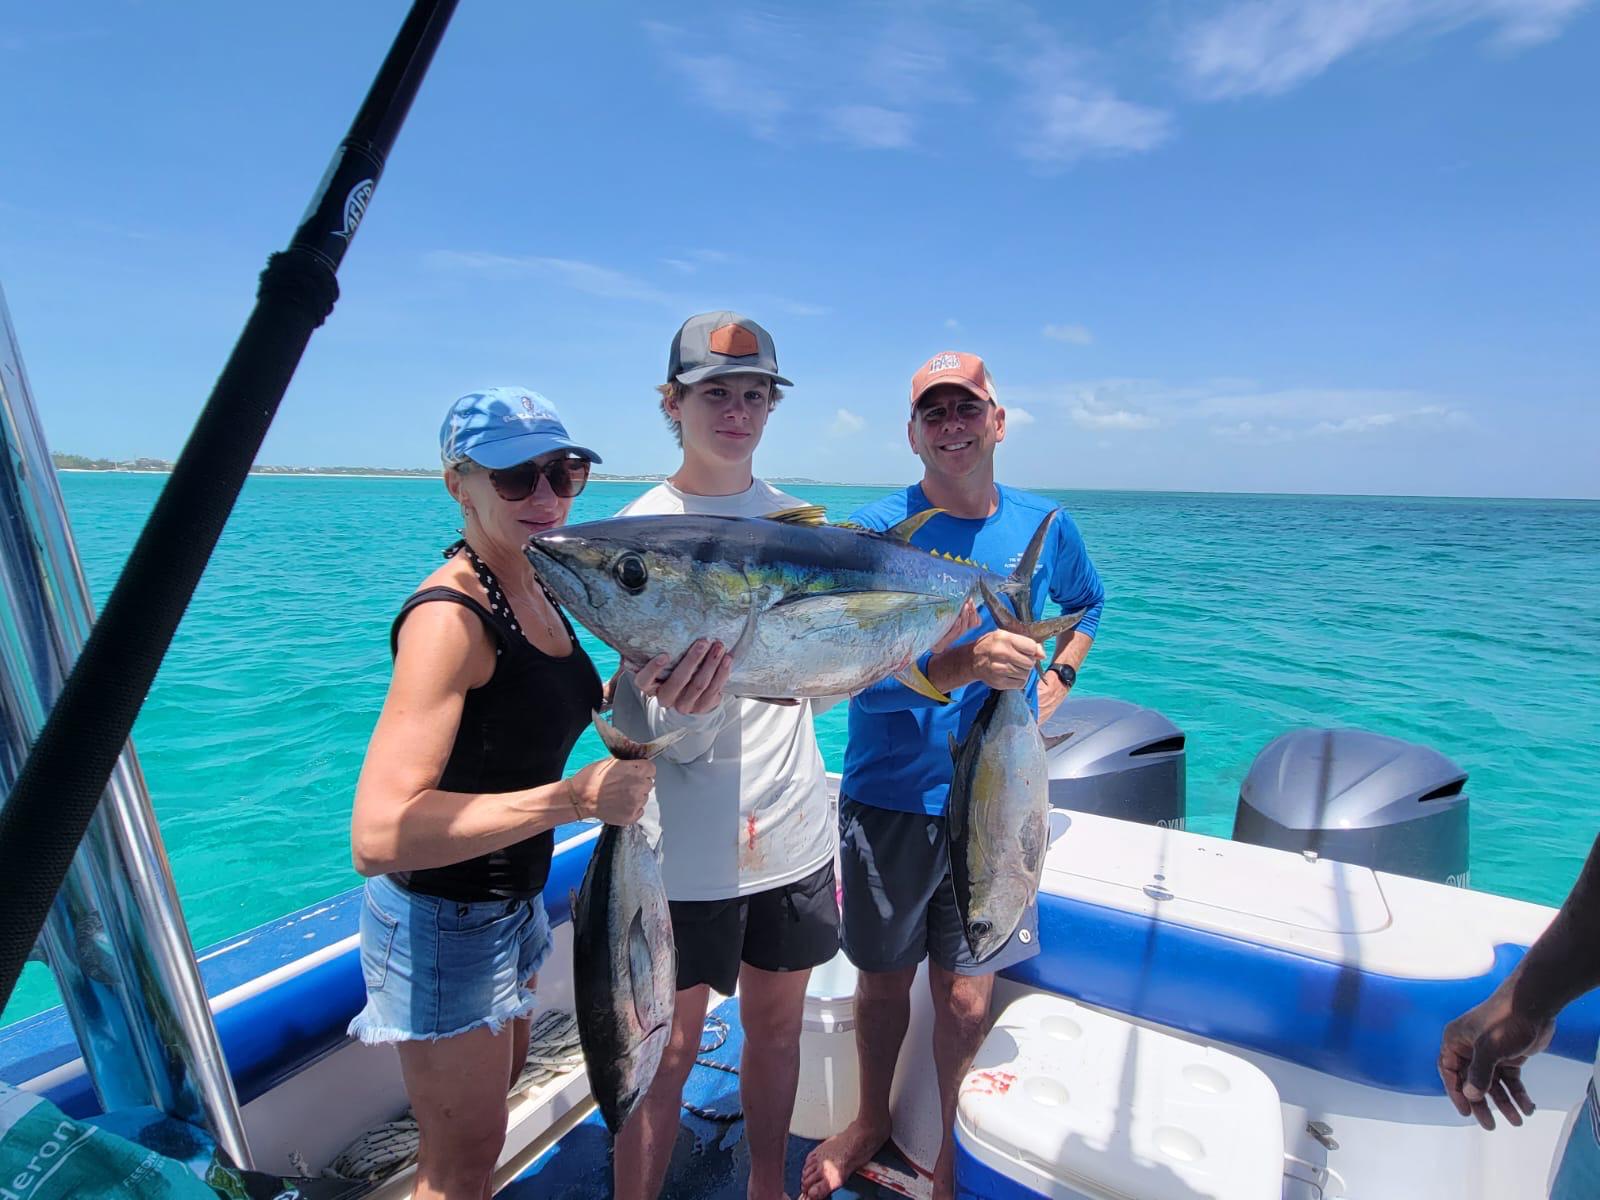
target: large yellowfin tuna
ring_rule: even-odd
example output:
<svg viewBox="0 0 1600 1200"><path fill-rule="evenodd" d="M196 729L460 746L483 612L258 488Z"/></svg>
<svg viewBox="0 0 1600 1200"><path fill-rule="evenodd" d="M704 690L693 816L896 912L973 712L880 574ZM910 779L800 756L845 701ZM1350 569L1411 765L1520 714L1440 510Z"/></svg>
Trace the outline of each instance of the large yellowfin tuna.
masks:
<svg viewBox="0 0 1600 1200"><path fill-rule="evenodd" d="M980 963L992 957L1010 940L1037 893L1048 839L1049 807L1047 749L1071 735L1044 738L1023 689L991 690L961 743L950 737L954 769L946 807L948 849L957 905L969 949ZM1037 622L1018 620L1002 600L980 580L980 590L999 627L1042 643L1073 628L1083 612ZM1018 572L1028 580L1041 539L1036 537ZM1031 615L1030 591L1024 586L1018 599L1018 611Z"/></svg>
<svg viewBox="0 0 1600 1200"><path fill-rule="evenodd" d="M639 826L603 826L572 909L574 944L574 984L578 1032L592 1094L610 1132L619 1132L650 1086L671 1033L676 987L676 957L667 899L656 856ZM651 758L684 735L681 729L647 744L635 743L596 715L593 724L607 747L618 759Z"/></svg>
<svg viewBox="0 0 1600 1200"><path fill-rule="evenodd" d="M720 640L734 661L725 691L745 697L798 698L852 694L891 674L923 693L945 700L918 672L913 662L951 628L967 598L975 599L979 583L1012 595L1027 581L1021 570L1008 581L973 564L915 548L908 539L940 509L923 510L883 534L822 523L822 509L807 507L760 518L685 514L625 517L568 526L532 538L526 551L538 574L573 616L626 659L639 664L663 654L675 661L700 637ZM1036 563L1049 519L1036 532L1026 563Z"/></svg>

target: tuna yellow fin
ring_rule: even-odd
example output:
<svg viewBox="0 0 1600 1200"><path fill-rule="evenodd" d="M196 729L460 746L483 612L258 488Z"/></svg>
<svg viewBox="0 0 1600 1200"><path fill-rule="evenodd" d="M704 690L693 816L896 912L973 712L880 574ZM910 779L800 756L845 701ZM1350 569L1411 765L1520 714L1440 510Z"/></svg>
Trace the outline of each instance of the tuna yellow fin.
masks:
<svg viewBox="0 0 1600 1200"><path fill-rule="evenodd" d="M869 628L884 620L910 614L924 608L947 605L951 602L942 595L898 591L862 590L796 596L780 600L764 612L769 618L783 621L788 636L798 639L845 625Z"/></svg>
<svg viewBox="0 0 1600 1200"><path fill-rule="evenodd" d="M916 663L912 662L893 676L896 680L912 690L941 704L949 703L949 696L939 691L928 679Z"/></svg>
<svg viewBox="0 0 1600 1200"><path fill-rule="evenodd" d="M766 514L761 518L782 523L809 526L827 526L826 509L818 505L803 505Z"/></svg>
<svg viewBox="0 0 1600 1200"><path fill-rule="evenodd" d="M921 511L899 522L884 532L883 536L896 540L909 543L912 537L924 525L935 516L945 512L942 508L933 507Z"/></svg>

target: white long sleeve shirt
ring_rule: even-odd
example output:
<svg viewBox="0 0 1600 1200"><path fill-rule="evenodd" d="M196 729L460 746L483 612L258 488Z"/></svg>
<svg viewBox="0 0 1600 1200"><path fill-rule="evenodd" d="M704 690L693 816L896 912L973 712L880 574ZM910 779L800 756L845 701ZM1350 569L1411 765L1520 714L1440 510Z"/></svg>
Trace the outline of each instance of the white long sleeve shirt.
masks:
<svg viewBox="0 0 1600 1200"><path fill-rule="evenodd" d="M616 691L613 719L618 728L640 741L685 727L690 732L656 759L656 785L641 824L658 847L668 897L680 901L717 900L764 891L805 877L832 859L837 833L828 802L824 766L814 734L812 701L790 707L730 696L713 712L685 716L641 697L625 673ZM618 515L697 513L756 517L804 503L757 479L745 492L730 496L696 496L663 483L627 505Z"/></svg>

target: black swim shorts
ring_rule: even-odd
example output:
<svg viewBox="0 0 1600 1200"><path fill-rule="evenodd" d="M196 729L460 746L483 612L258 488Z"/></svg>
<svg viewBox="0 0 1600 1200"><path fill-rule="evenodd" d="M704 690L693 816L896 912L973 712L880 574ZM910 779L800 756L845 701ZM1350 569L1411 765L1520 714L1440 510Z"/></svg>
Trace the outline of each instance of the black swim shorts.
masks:
<svg viewBox="0 0 1600 1200"><path fill-rule="evenodd" d="M725 996L735 992L741 961L761 970L780 972L808 970L832 959L839 947L839 914L834 866L831 861L813 873L794 882L748 895L713 901L671 901L669 905L678 958L677 990L706 984Z"/></svg>

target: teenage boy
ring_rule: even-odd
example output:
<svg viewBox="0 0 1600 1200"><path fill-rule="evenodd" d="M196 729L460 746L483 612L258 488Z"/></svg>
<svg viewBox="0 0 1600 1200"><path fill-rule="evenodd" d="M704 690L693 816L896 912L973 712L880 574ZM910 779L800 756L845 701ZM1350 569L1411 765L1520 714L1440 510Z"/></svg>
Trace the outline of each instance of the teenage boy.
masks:
<svg viewBox="0 0 1600 1200"><path fill-rule="evenodd" d="M677 1132L682 1090L697 1054L711 990L731 996L737 984L745 1043L740 1066L740 1087L750 1159L749 1200L779 1200L785 1193L783 1166L799 1071L799 1042L808 972L838 952L838 915L833 857L835 835L809 700L790 706L720 695L731 664L719 642L695 642L669 677L657 680L664 658L622 677L616 690L615 719L619 728L641 740L686 727L688 734L656 760L655 799L645 819L659 821L660 853L679 960L674 1028L651 1089L615 1142L614 1191L619 1200L653 1200L660 1191ZM759 516L804 503L753 477L752 459L783 386L772 339L764 328L740 314L723 311L691 316L673 338L660 408L682 450L681 464L668 479L624 508L621 515L690 513Z"/></svg>
<svg viewBox="0 0 1600 1200"><path fill-rule="evenodd" d="M1054 502L994 483L994 454L1007 429L989 371L978 356L945 351L928 361L912 378L908 441L925 468L922 481L860 510L852 520L879 531L931 506L943 509L912 537L916 546L969 558L1004 576L1013 570L1043 517L1056 513L1033 583L1034 621L1043 615L1045 593L1066 610L1087 610L1047 665L1044 647L1026 636L998 630L988 612L947 648L927 654L919 664L933 686L951 696L944 707L890 679L872 686L852 700L839 814L844 950L859 971L855 1013L861 1088L858 1115L851 1125L813 1150L803 1167L802 1188L810 1200L825 1198L874 1155L890 1136L890 1086L909 1017L909 994L919 963L927 956L934 1014L933 1048L945 1133L933 1173L933 1200L949 1200L953 1192L953 1124L959 1085L986 1033L994 973L1038 953L1036 915L1032 907L1008 944L984 963L975 962L965 941L949 872L944 811L953 770L948 738L964 736L990 689L1025 689L1043 718L1054 712L1071 688L1096 633L1104 592L1075 524Z"/></svg>

